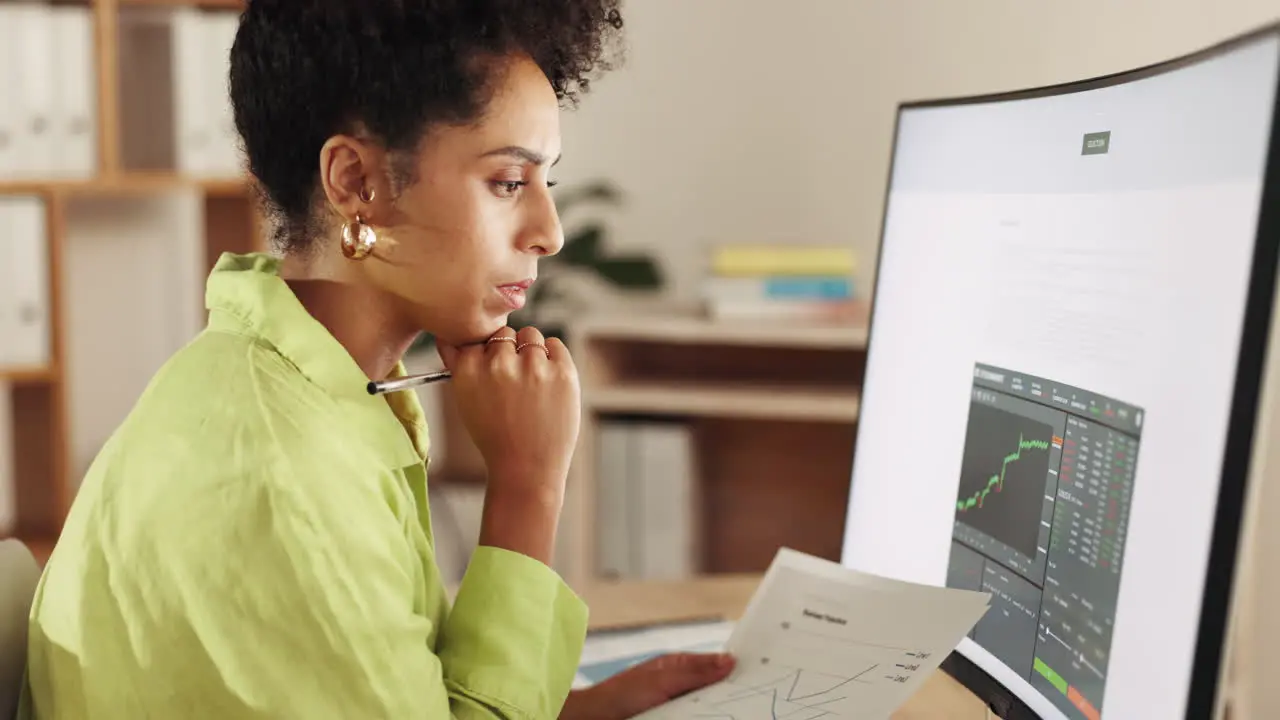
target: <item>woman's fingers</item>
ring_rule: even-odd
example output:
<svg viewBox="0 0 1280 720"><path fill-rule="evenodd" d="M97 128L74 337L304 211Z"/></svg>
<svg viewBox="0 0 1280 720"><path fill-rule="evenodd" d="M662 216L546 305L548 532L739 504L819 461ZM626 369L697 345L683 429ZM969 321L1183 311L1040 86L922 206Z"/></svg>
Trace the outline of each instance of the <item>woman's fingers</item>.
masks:
<svg viewBox="0 0 1280 720"><path fill-rule="evenodd" d="M734 666L734 658L726 653L675 652L652 659L650 667L652 681L670 697L675 697L721 680L728 676Z"/></svg>
<svg viewBox="0 0 1280 720"><path fill-rule="evenodd" d="M558 338L553 337L547 339L545 343L548 356L554 363L566 365L572 370L574 367L574 362L570 352L564 343Z"/></svg>
<svg viewBox="0 0 1280 720"><path fill-rule="evenodd" d="M546 346L545 339L541 332L535 327L529 326L521 329L517 335L516 351L522 356L527 356L534 360L548 357L548 350Z"/></svg>
<svg viewBox="0 0 1280 720"><path fill-rule="evenodd" d="M506 354L514 354L517 343L517 334L515 330L509 327L504 326L490 336L486 342L485 354L491 357L500 356Z"/></svg>

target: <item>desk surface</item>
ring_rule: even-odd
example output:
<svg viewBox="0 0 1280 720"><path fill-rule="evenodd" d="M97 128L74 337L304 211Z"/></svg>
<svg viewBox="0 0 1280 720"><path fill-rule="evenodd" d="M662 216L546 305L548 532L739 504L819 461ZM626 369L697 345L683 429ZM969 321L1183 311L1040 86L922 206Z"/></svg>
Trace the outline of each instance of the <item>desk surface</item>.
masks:
<svg viewBox="0 0 1280 720"><path fill-rule="evenodd" d="M653 624L698 618L739 618L761 578L757 575L726 575L687 581L676 581L668 583L596 583L581 590L581 595L590 608L590 627L596 629ZM943 671L938 671L926 681L919 692L894 714L893 720L984 720L988 717L985 704Z"/></svg>

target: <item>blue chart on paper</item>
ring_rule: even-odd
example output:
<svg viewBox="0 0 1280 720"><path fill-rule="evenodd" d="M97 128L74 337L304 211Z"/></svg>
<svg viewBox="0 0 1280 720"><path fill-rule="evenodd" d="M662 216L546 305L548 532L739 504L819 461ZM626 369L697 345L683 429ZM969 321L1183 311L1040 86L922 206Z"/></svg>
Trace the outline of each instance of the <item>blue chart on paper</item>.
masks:
<svg viewBox="0 0 1280 720"><path fill-rule="evenodd" d="M585 664L579 667L578 674L593 684L600 682L624 670L670 651L654 651L618 658L613 658L590 664ZM679 652L719 652L723 647L723 643L705 643L700 645L678 648Z"/></svg>

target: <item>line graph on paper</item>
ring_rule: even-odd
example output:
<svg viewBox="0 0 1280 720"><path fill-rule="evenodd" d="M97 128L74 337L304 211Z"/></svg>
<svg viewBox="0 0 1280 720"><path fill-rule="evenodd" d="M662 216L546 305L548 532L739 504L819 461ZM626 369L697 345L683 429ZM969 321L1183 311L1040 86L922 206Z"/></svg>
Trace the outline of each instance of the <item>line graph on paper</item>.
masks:
<svg viewBox="0 0 1280 720"><path fill-rule="evenodd" d="M884 683L902 684L908 681L921 666L920 660L928 657L929 653L906 652L895 657L900 661L886 664L872 663L842 674L770 663L768 657L759 659L759 667L723 684L717 693L692 697L679 715L710 720L816 720L857 717L871 709L868 705L878 705L866 691L866 687Z"/></svg>
<svg viewBox="0 0 1280 720"><path fill-rule="evenodd" d="M723 682L672 702L648 718L699 718L705 720L824 720L840 718L884 717L915 684L920 672L931 672L936 667L933 651L899 646L862 628L857 620L850 621L849 607L836 607L813 594L796 598L794 606L734 653L739 661L734 673Z"/></svg>
<svg viewBox="0 0 1280 720"><path fill-rule="evenodd" d="M987 610L990 595L941 587L925 586L858 574L838 566L818 566L789 554L780 565L776 560L724 647L737 659L730 677L641 714L636 720L884 720L915 691Z"/></svg>

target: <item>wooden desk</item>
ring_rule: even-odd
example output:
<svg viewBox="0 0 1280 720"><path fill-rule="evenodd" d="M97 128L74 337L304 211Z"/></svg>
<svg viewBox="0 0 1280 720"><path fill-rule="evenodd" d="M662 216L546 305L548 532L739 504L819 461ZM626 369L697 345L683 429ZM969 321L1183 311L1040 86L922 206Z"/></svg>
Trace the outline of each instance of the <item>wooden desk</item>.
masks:
<svg viewBox="0 0 1280 720"><path fill-rule="evenodd" d="M740 617L760 579L759 575L725 575L668 583L600 583L587 586L580 592L590 609L590 629L598 629L645 625L699 618L725 618L735 620ZM893 720L986 720L989 716L985 704L947 674L939 670L929 678L919 691L893 715Z"/></svg>

